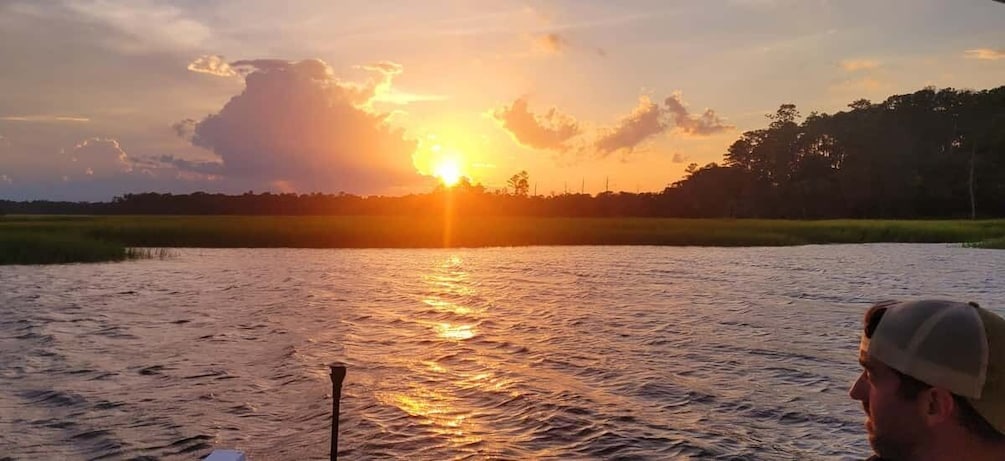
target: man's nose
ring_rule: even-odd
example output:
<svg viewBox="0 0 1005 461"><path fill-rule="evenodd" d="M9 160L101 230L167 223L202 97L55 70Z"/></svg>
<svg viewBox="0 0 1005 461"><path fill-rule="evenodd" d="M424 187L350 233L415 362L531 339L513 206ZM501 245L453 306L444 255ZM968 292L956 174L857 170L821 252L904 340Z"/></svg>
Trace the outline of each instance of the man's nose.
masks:
<svg viewBox="0 0 1005 461"><path fill-rule="evenodd" d="M865 377L865 372L862 372L857 379L853 384L849 390L849 397L855 400L862 401L867 397L865 386L866 388Z"/></svg>

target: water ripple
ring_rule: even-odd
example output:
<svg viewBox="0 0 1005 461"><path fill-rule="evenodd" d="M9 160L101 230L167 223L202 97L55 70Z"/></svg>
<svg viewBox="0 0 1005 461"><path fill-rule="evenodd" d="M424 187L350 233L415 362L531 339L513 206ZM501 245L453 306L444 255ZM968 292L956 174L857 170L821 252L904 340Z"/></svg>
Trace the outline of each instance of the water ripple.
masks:
<svg viewBox="0 0 1005 461"><path fill-rule="evenodd" d="M17 459L195 459L218 447L244 449L254 459L327 459L332 394L325 364L339 360L349 367L342 403L340 450L346 459L712 459L723 460L798 459L849 460L866 456L861 412L844 394L856 371L857 328L864 307L878 299L927 295L972 298L991 308L1005 306L998 267L1005 265L1005 253L936 245L850 245L771 248L546 247L457 250L180 250L170 259L111 264L0 268L0 443L1 461ZM924 268L905 274L904 267Z"/></svg>

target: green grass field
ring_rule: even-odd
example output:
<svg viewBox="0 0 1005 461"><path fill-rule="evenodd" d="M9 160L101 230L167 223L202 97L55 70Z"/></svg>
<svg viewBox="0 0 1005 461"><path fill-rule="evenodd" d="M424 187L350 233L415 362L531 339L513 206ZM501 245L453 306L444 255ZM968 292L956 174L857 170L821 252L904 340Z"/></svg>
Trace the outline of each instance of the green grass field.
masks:
<svg viewBox="0 0 1005 461"><path fill-rule="evenodd" d="M830 220L824 221L616 218L554 218L498 217L456 218L449 222L440 217L371 216L8 216L0 219L0 264L51 263L118 260L151 255L131 248L140 247L209 247L232 248L283 247L312 248L413 248L560 245L776 246L811 244L895 242L962 243L970 247L1005 248L1005 220L953 221Z"/></svg>

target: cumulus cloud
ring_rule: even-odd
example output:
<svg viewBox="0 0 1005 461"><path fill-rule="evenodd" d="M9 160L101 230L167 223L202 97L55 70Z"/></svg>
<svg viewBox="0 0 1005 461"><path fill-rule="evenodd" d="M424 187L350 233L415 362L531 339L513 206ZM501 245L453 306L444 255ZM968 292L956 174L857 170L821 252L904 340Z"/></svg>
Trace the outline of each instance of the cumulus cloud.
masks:
<svg viewBox="0 0 1005 461"><path fill-rule="evenodd" d="M340 81L339 85L359 96L358 100L363 105L369 108L373 103L385 103L401 105L407 105L415 102L434 101L439 101L447 99L445 96L432 94L419 94L402 91L393 85L394 78L403 72L403 67L399 64L389 61L380 61L373 63L355 67L376 75L363 84Z"/></svg>
<svg viewBox="0 0 1005 461"><path fill-rule="evenodd" d="M402 73L403 67L399 64L389 61L378 61L378 62L370 64L359 66L361 68L381 73L386 76L394 76Z"/></svg>
<svg viewBox="0 0 1005 461"><path fill-rule="evenodd" d="M672 162L675 163L683 163L687 161L688 159L689 158L685 156L678 152L675 152L672 157Z"/></svg>
<svg viewBox="0 0 1005 461"><path fill-rule="evenodd" d="M521 145L537 149L559 151L566 151L569 147L567 143L570 139L580 134L579 124L574 118L558 112L556 108L552 108L540 115L535 114L530 111L527 97L520 97L509 106L504 106L493 111L492 115L512 136Z"/></svg>
<svg viewBox="0 0 1005 461"><path fill-rule="evenodd" d="M282 59L255 59L253 60L240 60L232 62L230 66L245 75L256 74L266 75L269 73L281 73L288 72L295 73L306 78L325 80L332 78L333 72L327 64L318 59L311 59L300 61L294 61Z"/></svg>
<svg viewBox="0 0 1005 461"><path fill-rule="evenodd" d="M586 153L591 150L601 158L620 151L624 156L633 152L648 139L673 129L685 135L696 136L708 136L736 128L726 123L715 111L708 109L700 115L690 114L679 92L675 92L661 105L644 96L639 98L637 106L628 114L622 117L612 126L599 128L592 132L592 141L583 141L590 133L584 133L574 117L563 114L553 107L540 116L530 111L526 97L518 98L512 105L494 110L491 114L519 144L536 149L564 152L576 145L577 153Z"/></svg>
<svg viewBox="0 0 1005 461"><path fill-rule="evenodd" d="M378 74L378 79L372 79L367 83L362 85L350 83L340 83L346 90L355 96L355 103L360 104L368 104L372 101L380 97L388 94L391 88L393 79L402 72L402 65L388 61L381 61L376 63L366 65L358 66L358 68Z"/></svg>
<svg viewBox="0 0 1005 461"><path fill-rule="evenodd" d="M192 62L186 67L190 71L224 77L234 77L239 75L238 72L227 63L223 57L218 55L203 55Z"/></svg>
<svg viewBox="0 0 1005 461"><path fill-rule="evenodd" d="M175 128L181 135L191 126L193 144L213 151L220 159L220 163L195 163L174 159L167 159L174 165L190 171L223 175L228 178L254 179L268 185L280 181L302 191L339 190L361 193L379 192L390 187L416 183L421 179L412 166L411 158L417 142L405 138L403 131L387 124L388 114L375 113L361 106L372 100L381 84L401 71L400 66L384 63L369 66L371 70L382 73L384 78L370 85L355 87L338 81L327 64L319 60L290 61L273 59L237 61L229 65L245 76L246 90L229 100L220 111L194 123L182 121Z"/></svg>
<svg viewBox="0 0 1005 461"><path fill-rule="evenodd" d="M195 128L198 122L192 118L187 118L172 125L172 128L177 136L188 141L191 141L195 133Z"/></svg>
<svg viewBox="0 0 1005 461"><path fill-rule="evenodd" d="M0 178L0 188L3 192L3 198L18 200L31 200L35 199L105 201L127 192L189 192L211 188L232 193L245 191L251 188L246 185L220 182L213 184L206 181L208 175L196 176L153 158L134 155L128 146L144 143L132 137L127 145L123 139L115 137L92 137L93 130L83 126L78 129L69 129L63 126L39 125L27 130L16 129L12 132L4 132L4 140L0 142L0 174L7 175L9 182ZM194 158L207 155L193 148L162 146L153 149L170 149L178 155L190 155ZM197 179L188 180L187 175Z"/></svg>
<svg viewBox="0 0 1005 461"><path fill-rule="evenodd" d="M850 59L841 61L839 64L843 69L849 72L854 72L862 70L868 70L878 68L880 64L878 61L867 59Z"/></svg>
<svg viewBox="0 0 1005 461"><path fill-rule="evenodd" d="M311 74L312 78L342 87L351 103L368 108L375 102L380 102L403 105L423 101L437 101L446 99L444 96L403 92L393 87L393 79L404 71L400 64L389 61L381 61L353 67L370 73L375 76L363 82L342 81L336 78L331 68L322 62L315 60L306 60L299 63L300 67L299 71L305 75ZM227 77L232 76L246 76L254 72L284 71L292 61L276 59L238 60L228 64L221 55L205 55L189 64L188 69L192 71Z"/></svg>
<svg viewBox="0 0 1005 461"><path fill-rule="evenodd" d="M73 173L77 174L82 173L88 176L104 177L132 171L132 164L128 156L115 139L94 137L82 141L75 146L71 153L71 161L75 163Z"/></svg>
<svg viewBox="0 0 1005 461"><path fill-rule="evenodd" d="M216 161L209 161L191 160L167 154L165 155L143 159L144 166L153 167L161 167L166 165L187 171L196 173L217 175L225 172L223 163Z"/></svg>
<svg viewBox="0 0 1005 461"><path fill-rule="evenodd" d="M667 128L667 122L659 105L655 104L647 97L641 97L638 106L629 114L621 119L615 127L601 129L594 144L598 154L604 156L623 149L630 153L641 143L652 136L664 132Z"/></svg>
<svg viewBox="0 0 1005 461"><path fill-rule="evenodd" d="M966 50L964 56L969 59L988 60L995 61L993 60L1005 59L1005 49L996 49L982 48L980 49L976 49Z"/></svg>
<svg viewBox="0 0 1005 461"><path fill-rule="evenodd" d="M664 101L666 108L670 115L677 130L688 135L703 136L707 136L734 129L735 127L728 124L722 119L711 109L707 109L700 115L691 115L687 109L685 104L681 98L681 94L679 91L674 93Z"/></svg>

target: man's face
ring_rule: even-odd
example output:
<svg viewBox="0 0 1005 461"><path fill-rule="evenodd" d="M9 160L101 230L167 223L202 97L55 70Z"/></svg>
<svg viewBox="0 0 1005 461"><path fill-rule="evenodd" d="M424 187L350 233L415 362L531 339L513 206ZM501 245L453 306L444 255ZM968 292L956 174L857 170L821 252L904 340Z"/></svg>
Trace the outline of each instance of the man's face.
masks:
<svg viewBox="0 0 1005 461"><path fill-rule="evenodd" d="M921 408L917 401L903 397L898 391L900 384L900 378L894 370L875 360L870 360L866 353L862 352L859 358L864 370L849 392L852 399L860 401L867 415L866 427L869 435L869 442L876 454L883 458L893 460L902 460L911 459L925 439L927 429L922 419Z"/></svg>

